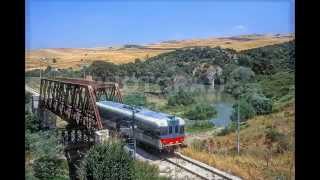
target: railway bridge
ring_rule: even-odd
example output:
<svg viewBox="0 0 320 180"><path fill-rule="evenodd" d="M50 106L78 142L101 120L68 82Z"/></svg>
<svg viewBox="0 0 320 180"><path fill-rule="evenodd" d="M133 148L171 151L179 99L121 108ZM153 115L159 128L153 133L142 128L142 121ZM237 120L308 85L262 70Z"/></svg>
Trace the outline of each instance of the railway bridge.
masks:
<svg viewBox="0 0 320 180"><path fill-rule="evenodd" d="M118 102L122 102L122 95L117 83L109 82L100 82L89 80L65 78L54 78L56 79L42 78L40 85L40 93L26 86L27 91L33 94L32 99L32 106L34 107L38 106L38 111L42 122L42 127L44 128L48 127L48 111L56 115L68 123L67 126L59 131L64 144L76 144L80 145L84 142L89 142L90 145L94 138L94 132L103 129L101 118L98 110L96 106L96 101L107 100Z"/></svg>

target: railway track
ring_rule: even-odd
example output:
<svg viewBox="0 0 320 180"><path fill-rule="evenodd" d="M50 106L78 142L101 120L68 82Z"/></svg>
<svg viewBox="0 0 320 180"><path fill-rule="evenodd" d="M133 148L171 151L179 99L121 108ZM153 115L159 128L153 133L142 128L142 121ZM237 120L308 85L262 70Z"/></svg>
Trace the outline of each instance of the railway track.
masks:
<svg viewBox="0 0 320 180"><path fill-rule="evenodd" d="M176 153L171 156L162 157L162 159L186 171L196 176L200 179L209 180L241 180L241 178L231 175L217 169L211 167L205 164L182 155L180 153Z"/></svg>

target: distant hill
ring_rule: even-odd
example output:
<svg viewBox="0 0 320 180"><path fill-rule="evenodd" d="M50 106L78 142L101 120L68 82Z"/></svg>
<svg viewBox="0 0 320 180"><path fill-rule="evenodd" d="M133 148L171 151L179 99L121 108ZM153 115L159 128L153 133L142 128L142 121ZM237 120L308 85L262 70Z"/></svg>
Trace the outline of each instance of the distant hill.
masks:
<svg viewBox="0 0 320 180"><path fill-rule="evenodd" d="M249 49L286 42L294 39L294 34L290 34L280 35L282 34L268 35L255 34L251 35L231 37L227 37L199 39L179 40L172 40L141 46L143 45L128 44L121 47L90 48L56 48L32 50L26 51L25 57L26 63L26 71L38 68L40 67L39 59L45 59L41 66L44 68L49 64L54 67L63 68L70 68L77 69L86 64L90 64L94 61L99 60L112 62L116 64L122 64L132 62L136 59L144 60L157 55L186 47L194 47L203 46L227 48L233 49L237 51Z"/></svg>

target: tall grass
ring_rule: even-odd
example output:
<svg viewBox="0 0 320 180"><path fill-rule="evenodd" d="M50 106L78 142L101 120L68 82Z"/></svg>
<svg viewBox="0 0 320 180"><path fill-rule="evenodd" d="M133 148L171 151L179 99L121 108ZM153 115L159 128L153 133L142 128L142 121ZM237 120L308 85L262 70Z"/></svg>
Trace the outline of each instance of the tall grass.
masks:
<svg viewBox="0 0 320 180"><path fill-rule="evenodd" d="M200 141L199 140L192 142L187 148L180 150L183 154L217 168L246 179L294 179L295 174L294 169L294 111L292 103L290 106L279 112L268 115L256 117L248 121L249 125L248 127L241 130L240 135L240 155L237 155L236 146L236 133L231 133L224 136L215 136L215 137Z"/></svg>

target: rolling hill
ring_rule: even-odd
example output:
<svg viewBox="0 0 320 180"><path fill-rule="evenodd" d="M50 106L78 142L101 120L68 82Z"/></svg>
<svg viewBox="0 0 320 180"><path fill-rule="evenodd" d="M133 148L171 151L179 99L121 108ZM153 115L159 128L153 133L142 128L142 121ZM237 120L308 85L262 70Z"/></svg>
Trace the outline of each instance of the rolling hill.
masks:
<svg viewBox="0 0 320 180"><path fill-rule="evenodd" d="M112 62L116 64L122 64L132 62L136 59L144 60L151 57L180 48L188 47L205 46L214 47L219 46L223 48L230 48L238 51L286 42L294 39L294 34L287 34L279 35L281 34L266 35L254 34L252 35L230 37L218 37L202 39L174 40L145 45L125 45L121 47L84 48L63 48L41 49L26 51L25 55L26 71L41 67L44 68L48 65L59 68L70 68L77 69L84 65L86 65L96 60L100 60ZM45 59L45 62L40 63L39 59Z"/></svg>

